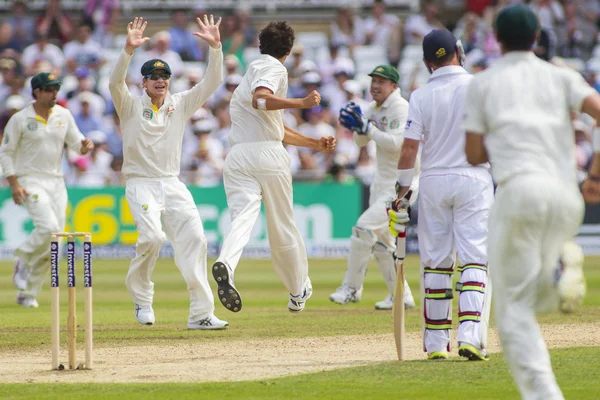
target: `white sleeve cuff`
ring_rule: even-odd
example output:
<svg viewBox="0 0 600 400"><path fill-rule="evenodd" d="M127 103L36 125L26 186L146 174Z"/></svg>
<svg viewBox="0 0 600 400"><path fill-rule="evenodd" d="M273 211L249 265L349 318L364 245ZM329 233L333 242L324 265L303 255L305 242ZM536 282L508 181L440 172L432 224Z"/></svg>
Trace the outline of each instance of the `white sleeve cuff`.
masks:
<svg viewBox="0 0 600 400"><path fill-rule="evenodd" d="M414 172L414 168L410 168L412 169L398 169L397 172L397 182L401 185L399 186L407 187L411 186L413 180Z"/></svg>

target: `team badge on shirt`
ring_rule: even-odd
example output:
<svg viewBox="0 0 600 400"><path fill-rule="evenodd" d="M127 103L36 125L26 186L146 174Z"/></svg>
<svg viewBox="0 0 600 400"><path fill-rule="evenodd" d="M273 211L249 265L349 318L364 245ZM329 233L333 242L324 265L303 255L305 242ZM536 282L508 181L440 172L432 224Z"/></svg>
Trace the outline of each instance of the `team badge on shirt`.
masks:
<svg viewBox="0 0 600 400"><path fill-rule="evenodd" d="M169 107L168 107L166 116L168 117L172 115L175 110L173 106L174 105L169 105Z"/></svg>
<svg viewBox="0 0 600 400"><path fill-rule="evenodd" d="M148 210L148 204L143 204L142 206L142 210L145 212L149 211Z"/></svg>
<svg viewBox="0 0 600 400"><path fill-rule="evenodd" d="M153 118L153 111L150 109L144 109L142 114L143 118L149 121L150 120Z"/></svg>
<svg viewBox="0 0 600 400"><path fill-rule="evenodd" d="M400 122L399 119L395 119L390 122L390 129L396 129L400 126Z"/></svg>
<svg viewBox="0 0 600 400"><path fill-rule="evenodd" d="M38 126L38 123L36 121L32 121L27 124L27 127L29 131L33 131L37 130Z"/></svg>
<svg viewBox="0 0 600 400"><path fill-rule="evenodd" d="M387 118L385 115L381 120L381 126L383 126L383 127L387 125Z"/></svg>

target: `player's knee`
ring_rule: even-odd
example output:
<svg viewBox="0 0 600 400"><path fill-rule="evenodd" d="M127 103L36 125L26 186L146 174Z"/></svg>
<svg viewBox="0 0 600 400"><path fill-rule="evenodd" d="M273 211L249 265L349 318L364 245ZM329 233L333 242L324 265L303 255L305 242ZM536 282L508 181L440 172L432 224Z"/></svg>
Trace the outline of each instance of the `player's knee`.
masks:
<svg viewBox="0 0 600 400"><path fill-rule="evenodd" d="M161 248L164 240L164 234L160 231L156 230L152 230L140 234L138 241L138 245L145 247L150 251L155 250Z"/></svg>
<svg viewBox="0 0 600 400"><path fill-rule="evenodd" d="M196 244L200 247L205 251L207 247L207 240L202 230L200 229L195 229L190 232L188 237L187 239Z"/></svg>
<svg viewBox="0 0 600 400"><path fill-rule="evenodd" d="M352 229L352 233L351 240L357 241L362 243L371 247L375 245L376 241L376 237L372 230L356 225Z"/></svg>
<svg viewBox="0 0 600 400"><path fill-rule="evenodd" d="M62 230L57 221L47 220L49 221L44 221L40 223L37 227L45 241L49 243L50 242L52 233L59 232L63 231Z"/></svg>

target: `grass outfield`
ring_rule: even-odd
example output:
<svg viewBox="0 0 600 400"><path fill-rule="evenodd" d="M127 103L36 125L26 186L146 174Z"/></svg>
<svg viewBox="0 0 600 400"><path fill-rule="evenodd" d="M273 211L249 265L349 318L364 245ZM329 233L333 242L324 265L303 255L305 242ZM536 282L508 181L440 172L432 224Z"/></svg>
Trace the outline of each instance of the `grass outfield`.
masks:
<svg viewBox="0 0 600 400"><path fill-rule="evenodd" d="M273 270L269 261L243 261L236 275L236 283L244 299L244 310L237 314L227 312L217 301L216 314L230 323L230 330L215 332L187 331L188 296L183 279L171 260L160 261L154 272L156 325L149 329L140 326L133 317L133 306L124 284L128 263L124 261L107 261L95 260L94 265L94 342L95 348L170 343L191 343L214 341L317 336L359 335L391 332L390 312L374 311L373 304L386 296L386 289L376 265L370 266L361 303L344 306L333 305L327 297L340 284L345 268L345 260L311 260L310 271L314 293L304 313L293 316L287 311L288 295ZM83 395L87 398L204 398L282 398L287 397L336 399L352 395L367 398L438 398L459 399L468 397L487 399L501 399L518 397L506 366L498 354L488 364L468 363L413 361L402 363L388 363L259 381L228 383L168 384L20 384L0 385L0 398L62 398ZM15 292L10 279L12 264L2 263L3 274L0 283L0 352L48 349L50 344L50 318L49 291L46 285L39 299L40 309L22 309L14 303ZM554 349L552 354L555 371L566 397L576 399L597 398L600 391L600 363L597 356L600 348ZM540 317L541 323L570 324L600 321L600 257L589 257L585 259L588 292L583 309L572 315L548 314ZM406 270L409 282L414 291L418 290L418 257L409 257ZM407 331L420 330L419 310L414 308L407 314ZM61 312L63 328L66 320L66 286L61 292L63 302ZM61 264L61 284L66 282L64 259ZM78 309L79 324L83 322L83 306L80 302ZM78 277L81 284L81 260L78 258ZM83 344L83 332L77 339ZM461 378L471 383L466 387ZM210 279L213 290L217 287Z"/></svg>

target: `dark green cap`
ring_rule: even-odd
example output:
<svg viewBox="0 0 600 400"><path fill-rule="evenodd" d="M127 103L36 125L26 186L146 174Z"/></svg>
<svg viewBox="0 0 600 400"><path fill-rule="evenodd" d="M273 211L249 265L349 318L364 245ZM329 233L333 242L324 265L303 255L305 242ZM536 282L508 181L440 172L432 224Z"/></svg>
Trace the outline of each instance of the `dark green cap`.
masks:
<svg viewBox="0 0 600 400"><path fill-rule="evenodd" d="M372 77L375 76L379 76L390 80L397 84L399 80L399 74L398 70L394 67L390 65L379 65L368 75Z"/></svg>
<svg viewBox="0 0 600 400"><path fill-rule="evenodd" d="M61 85L62 83L57 76L51 73L47 72L41 72L34 76L31 80L31 84L32 90L38 89L44 86L55 85Z"/></svg>
<svg viewBox="0 0 600 400"><path fill-rule="evenodd" d="M141 69L141 73L144 77L145 76L149 75L156 70L164 70L169 74L171 74L171 70L168 64L164 61L160 59L152 59L144 63Z"/></svg>
<svg viewBox="0 0 600 400"><path fill-rule="evenodd" d="M495 22L495 28L498 41L509 44L525 44L533 42L540 26L537 16L531 8L522 4L515 4L503 8L499 13Z"/></svg>

